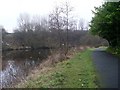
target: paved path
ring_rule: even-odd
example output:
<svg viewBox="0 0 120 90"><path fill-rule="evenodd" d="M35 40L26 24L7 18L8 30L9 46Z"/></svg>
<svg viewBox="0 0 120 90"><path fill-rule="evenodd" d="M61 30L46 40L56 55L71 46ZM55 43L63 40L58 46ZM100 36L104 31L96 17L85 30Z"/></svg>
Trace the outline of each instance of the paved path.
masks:
<svg viewBox="0 0 120 90"><path fill-rule="evenodd" d="M99 76L102 89L103 88L118 88L118 63L120 66L120 59L119 59L113 55L106 52L103 50L97 49L93 51L92 55L94 63L96 67L97 72Z"/></svg>

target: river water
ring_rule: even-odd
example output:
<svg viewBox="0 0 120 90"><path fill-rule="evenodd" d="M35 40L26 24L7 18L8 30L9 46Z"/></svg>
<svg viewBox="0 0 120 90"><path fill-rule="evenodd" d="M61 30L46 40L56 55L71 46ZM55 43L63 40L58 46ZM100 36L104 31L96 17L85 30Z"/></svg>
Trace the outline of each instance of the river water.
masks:
<svg viewBox="0 0 120 90"><path fill-rule="evenodd" d="M10 87L21 81L25 79L26 76L28 76L29 72L34 68L38 66L43 60L43 59L48 58L46 57L50 54L49 50L44 50L40 49L42 50L26 51L28 50L24 51L26 50L22 51L24 50L18 51L4 51L2 54L2 70L0 72L1 80L0 84L2 88L5 88Z"/></svg>

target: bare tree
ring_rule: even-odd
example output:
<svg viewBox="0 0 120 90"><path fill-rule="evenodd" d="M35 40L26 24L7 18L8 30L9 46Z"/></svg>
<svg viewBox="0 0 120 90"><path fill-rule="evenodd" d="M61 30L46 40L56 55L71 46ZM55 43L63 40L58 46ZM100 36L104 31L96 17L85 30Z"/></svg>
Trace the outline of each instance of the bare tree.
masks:
<svg viewBox="0 0 120 90"><path fill-rule="evenodd" d="M52 13L49 15L49 25L51 30L53 30L54 29L58 31L59 43L59 48L61 49L62 42L61 41L61 31L63 27L62 28L63 24L62 18L61 14L62 12L62 8L61 8L57 6L56 6Z"/></svg>
<svg viewBox="0 0 120 90"><path fill-rule="evenodd" d="M73 9L74 8L70 6L68 2L67 1L62 9L63 11L62 10L63 13L64 25L66 32L66 42L65 47L66 45L65 56L68 52L69 46L69 38L68 34L69 32L68 31L70 30L71 22L70 21L71 17L70 16Z"/></svg>
<svg viewBox="0 0 120 90"><path fill-rule="evenodd" d="M79 30L83 30L84 29L84 25L85 25L84 19L81 18L79 21L78 28Z"/></svg>
<svg viewBox="0 0 120 90"><path fill-rule="evenodd" d="M25 13L22 14L21 13L18 19L18 22L19 30L25 31L26 32L31 29L30 21L30 17L29 14Z"/></svg>

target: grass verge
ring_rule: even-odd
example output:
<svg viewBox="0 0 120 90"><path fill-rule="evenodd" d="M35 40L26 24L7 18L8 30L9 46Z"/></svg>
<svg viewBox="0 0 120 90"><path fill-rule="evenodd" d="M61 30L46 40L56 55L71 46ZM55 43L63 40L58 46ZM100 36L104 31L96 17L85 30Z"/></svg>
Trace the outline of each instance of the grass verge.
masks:
<svg viewBox="0 0 120 90"><path fill-rule="evenodd" d="M120 47L112 48L113 47L108 47L106 50L106 51L115 55L119 57L120 59Z"/></svg>
<svg viewBox="0 0 120 90"><path fill-rule="evenodd" d="M22 85L18 85L17 87L22 88L97 88L98 86L96 75L95 69L93 63L92 64L91 54L91 50L87 50L79 53L76 53L71 59L60 62L55 65L55 67L52 67L52 69L46 72L40 73L38 77L33 80L29 80Z"/></svg>

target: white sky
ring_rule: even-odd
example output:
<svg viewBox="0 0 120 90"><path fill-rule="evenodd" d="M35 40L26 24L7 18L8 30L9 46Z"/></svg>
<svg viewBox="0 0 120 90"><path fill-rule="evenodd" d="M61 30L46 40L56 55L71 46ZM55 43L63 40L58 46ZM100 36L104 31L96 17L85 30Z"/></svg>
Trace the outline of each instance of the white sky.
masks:
<svg viewBox="0 0 120 90"><path fill-rule="evenodd" d="M0 25L4 26L4 27L8 32L12 32L12 31L16 26L17 28L17 19L21 13L27 13L31 15L39 15L44 16L49 14L57 4L62 3L63 1L65 2L66 0L0 0ZM81 18L86 19L84 20L90 21L93 15L91 11L92 10L94 10L94 6L100 6L102 4L103 0L68 0L66 1L69 1L70 5L74 7L74 13L75 17L79 18L77 19Z"/></svg>

